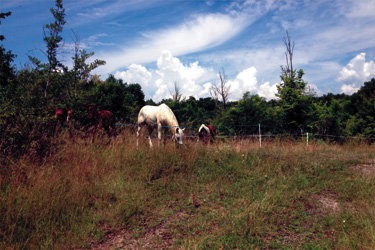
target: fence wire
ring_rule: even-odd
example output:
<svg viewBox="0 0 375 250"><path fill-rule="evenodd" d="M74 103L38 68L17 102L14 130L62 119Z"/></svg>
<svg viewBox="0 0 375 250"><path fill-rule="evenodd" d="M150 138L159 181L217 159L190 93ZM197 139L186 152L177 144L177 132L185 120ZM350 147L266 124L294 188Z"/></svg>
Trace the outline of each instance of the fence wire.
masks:
<svg viewBox="0 0 375 250"><path fill-rule="evenodd" d="M218 126L214 126L218 129L223 128L229 129L227 128L240 127L259 127L259 133L255 134L235 134L237 135L229 134L222 134L215 136L219 138L242 137L272 137L289 136L306 138L321 137L333 138L350 139L358 139L371 140L375 140L375 137L356 136L336 135L331 135L314 133L304 132L300 133L296 133L290 134L292 133L268 134L270 133L262 134L261 132L261 128L270 128L267 126L262 126L263 125L259 124L254 125L232 125L228 126L224 125ZM163 125L162 128L178 127L183 128L195 129L196 133L187 134L184 136L191 137L198 137L198 131L199 127L195 126L171 126ZM145 127L149 125L127 124L119 123L115 126L134 127ZM157 125L153 126L157 128Z"/></svg>

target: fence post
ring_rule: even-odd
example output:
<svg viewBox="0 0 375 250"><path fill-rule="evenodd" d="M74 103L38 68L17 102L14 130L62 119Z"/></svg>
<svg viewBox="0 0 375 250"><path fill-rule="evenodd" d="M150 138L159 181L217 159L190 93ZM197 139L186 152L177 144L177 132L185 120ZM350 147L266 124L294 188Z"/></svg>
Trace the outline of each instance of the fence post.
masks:
<svg viewBox="0 0 375 250"><path fill-rule="evenodd" d="M260 123L259 125L259 139L260 149L261 147L261 132Z"/></svg>
<svg viewBox="0 0 375 250"><path fill-rule="evenodd" d="M309 133L307 131L307 147L309 143Z"/></svg>

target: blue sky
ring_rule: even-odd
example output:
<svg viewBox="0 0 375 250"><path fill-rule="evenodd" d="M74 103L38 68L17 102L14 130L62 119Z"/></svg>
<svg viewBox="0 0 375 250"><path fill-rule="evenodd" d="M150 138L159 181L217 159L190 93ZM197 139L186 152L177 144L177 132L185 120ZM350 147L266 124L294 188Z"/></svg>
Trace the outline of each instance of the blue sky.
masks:
<svg viewBox="0 0 375 250"><path fill-rule="evenodd" d="M276 85L280 83L280 66L285 64L285 47L282 40L287 29L295 42L294 57L294 68L305 70L304 78L319 96L325 93L353 93L367 81L375 76L375 0L342 0L280 1L276 0L264 1L187 1L129 0L125 1L91 0L64 0L63 4L66 10L66 22L63 34L64 42L60 51L60 57L66 65L70 66L75 41L73 31L78 35L81 49L96 52L92 59L103 59L108 63L94 71L104 79L111 73L129 83L140 83L147 99L151 98L155 101L170 97L176 81L183 96L208 97L211 85L219 82L218 72L224 70L231 88L230 100L239 100L246 91L270 99L275 97ZM1 33L7 38L3 43L4 47L17 55L16 65L19 70L28 64L28 55L34 56L45 62L46 57L41 51L45 50L43 39L43 26L54 21L49 9L54 7L55 1L19 0L0 0L0 12L12 11L12 15L1 22Z"/></svg>

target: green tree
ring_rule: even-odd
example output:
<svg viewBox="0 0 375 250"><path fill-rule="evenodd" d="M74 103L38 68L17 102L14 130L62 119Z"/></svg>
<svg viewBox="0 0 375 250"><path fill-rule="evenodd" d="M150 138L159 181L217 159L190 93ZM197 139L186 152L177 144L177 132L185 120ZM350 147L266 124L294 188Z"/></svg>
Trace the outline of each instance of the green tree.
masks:
<svg viewBox="0 0 375 250"><path fill-rule="evenodd" d="M91 95L86 97L88 105L95 106L99 109L109 110L114 113L117 119L126 122L135 122L137 117L138 112L145 103L144 98L144 94L139 84L129 84L125 83L120 79L116 79L111 73L104 82L100 81L96 83L96 85L91 93Z"/></svg>
<svg viewBox="0 0 375 250"><path fill-rule="evenodd" d="M4 48L2 44L0 44L0 82L1 92L3 92L7 86L11 84L13 81L15 77L15 68L12 64L16 56L10 51L8 51ZM12 12L8 12L6 13L0 13L0 28L1 26L1 19L5 19L5 18L10 16ZM6 38L2 35L0 35L0 42L4 40Z"/></svg>
<svg viewBox="0 0 375 250"><path fill-rule="evenodd" d="M64 24L66 23L65 18L65 8L63 8L62 0L56 0L55 7L50 9L55 21L43 27L44 35L43 39L46 44L46 55L48 59L48 64L45 66L48 72L48 75L45 88L45 97L47 97L47 92L50 84L52 80L50 77L53 73L54 75L58 69L62 70L62 69L66 70L63 64L58 60L57 55L57 50L62 39L61 32L62 34Z"/></svg>
<svg viewBox="0 0 375 250"><path fill-rule="evenodd" d="M64 66L57 58L57 50L60 46L59 44L63 39L61 35L63 29L63 25L66 23L65 18L65 8L63 8L62 0L56 0L55 4L56 8L51 8L50 10L55 20L53 23L48 24L43 27L44 35L43 39L47 45L46 53L48 60L48 67L49 71L56 70L58 67L63 68Z"/></svg>
<svg viewBox="0 0 375 250"><path fill-rule="evenodd" d="M92 71L98 67L106 64L107 63L103 60L96 59L92 62L87 64L87 60L94 55L94 52L88 52L84 49L80 49L80 45L78 35L73 30L73 33L75 37L75 43L74 56L72 57L73 61L73 68L71 71L72 75L73 73L74 91L74 97L77 97L78 93L77 87L81 85L87 85L87 84L89 80L91 71Z"/></svg>
<svg viewBox="0 0 375 250"><path fill-rule="evenodd" d="M307 127L309 125L308 120L312 105L312 98L313 94L306 89L307 84L303 79L304 71L301 69L297 71L293 69L293 61L294 43L291 42L288 32L287 33L287 37L283 40L286 47L286 65L281 67L282 72L280 76L282 82L277 87L278 93L275 95L280 98L280 105L284 112L283 123L286 130L293 132L295 132Z"/></svg>
<svg viewBox="0 0 375 250"><path fill-rule="evenodd" d="M264 98L263 98L258 95L251 95L250 92L246 92L236 106L229 108L221 119L219 119L219 125L221 133L237 134L241 135L248 134L254 134L258 129L258 125L264 122L266 117L265 113L267 109L267 104Z"/></svg>
<svg viewBox="0 0 375 250"><path fill-rule="evenodd" d="M361 87L358 92L353 94L351 97L351 110L353 117L352 121L348 121L346 128L347 132L351 134L360 135L370 138L370 137L375 138L375 78L373 78L369 81L364 83L364 86Z"/></svg>
<svg viewBox="0 0 375 250"><path fill-rule="evenodd" d="M15 113L15 103L11 100L17 96L16 91L16 86L15 82L16 76L15 68L12 64L15 56L12 52L5 49L1 43L0 46L0 138L6 138L4 133L6 130L11 118ZM0 13L0 28L1 26L1 19L6 19L4 18L11 16L11 11L6 13ZM6 38L2 35L0 35L0 42ZM0 139L0 146L2 143L2 139Z"/></svg>

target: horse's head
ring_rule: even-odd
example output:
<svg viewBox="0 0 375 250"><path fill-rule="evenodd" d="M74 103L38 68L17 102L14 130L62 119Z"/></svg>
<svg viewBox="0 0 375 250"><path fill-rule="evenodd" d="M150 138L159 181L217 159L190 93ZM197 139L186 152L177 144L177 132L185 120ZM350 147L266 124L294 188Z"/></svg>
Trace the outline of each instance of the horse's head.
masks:
<svg viewBox="0 0 375 250"><path fill-rule="evenodd" d="M175 141L179 144L183 144L184 133L183 132L184 129L182 129L178 127L177 126L174 137Z"/></svg>
<svg viewBox="0 0 375 250"><path fill-rule="evenodd" d="M98 110L93 106L89 106L88 109L88 119L96 119L98 115Z"/></svg>

